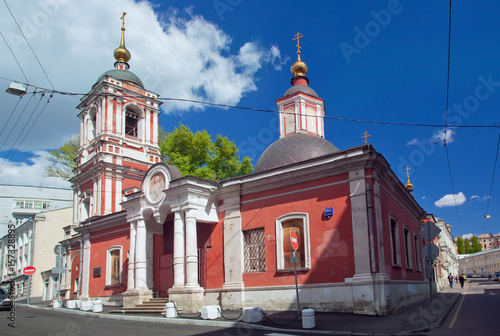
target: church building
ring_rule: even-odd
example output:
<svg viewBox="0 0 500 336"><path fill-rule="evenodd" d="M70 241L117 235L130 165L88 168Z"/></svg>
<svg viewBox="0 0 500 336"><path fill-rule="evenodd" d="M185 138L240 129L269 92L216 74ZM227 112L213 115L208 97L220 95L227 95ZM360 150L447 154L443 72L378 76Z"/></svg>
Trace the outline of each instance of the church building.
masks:
<svg viewBox="0 0 500 336"><path fill-rule="evenodd" d="M368 144L341 150L324 138L325 102L309 85L307 65L300 59L299 39L303 36L297 35L297 60L292 66L291 85L276 102L280 115L280 137L263 152L251 174L218 181L182 175L177 168L162 163L157 138L159 106L158 94L148 91L137 76L129 70L130 53L125 47L123 26L120 46L115 51L115 69L104 72L80 103L81 139L76 175L72 180L74 188L74 222L68 229L77 232L62 242L68 250L67 298L98 299L129 308L152 297L168 297L184 312L198 312L203 305L220 304L223 310L254 306L275 310L296 310L294 265L296 270L301 308L309 307L319 311L332 311L382 315L400 307L425 298L428 290L420 250L424 242L417 234L422 220L427 215L410 193L411 183L403 185L382 155ZM298 245L292 253L291 230L295 234Z"/></svg>

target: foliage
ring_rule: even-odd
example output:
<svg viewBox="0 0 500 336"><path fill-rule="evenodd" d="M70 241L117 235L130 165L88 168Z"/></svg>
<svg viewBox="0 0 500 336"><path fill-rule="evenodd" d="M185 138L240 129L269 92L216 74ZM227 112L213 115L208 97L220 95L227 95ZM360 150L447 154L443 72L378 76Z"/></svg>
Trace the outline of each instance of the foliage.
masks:
<svg viewBox="0 0 500 336"><path fill-rule="evenodd" d="M73 175L73 171L76 167L76 159L78 151L80 144L80 138L78 134L76 134L62 146L56 149L50 151L46 158L51 164L45 167L43 175L47 177L57 177L65 180L69 180Z"/></svg>
<svg viewBox="0 0 500 336"><path fill-rule="evenodd" d="M213 142L210 135L205 130L194 133L186 126L181 123L171 133L165 134L164 130L160 129L160 137L159 144L161 152L165 162L178 168L184 176L189 175L210 179L214 179L219 180L241 175L250 174L253 170L253 166L248 156L244 157L240 162L237 148L233 141L227 140L229 139L218 134Z"/></svg>
<svg viewBox="0 0 500 336"><path fill-rule="evenodd" d="M482 250L482 246L480 242L479 244L478 238L474 235L471 239L472 244L471 249L471 253L481 252Z"/></svg>
<svg viewBox="0 0 500 336"><path fill-rule="evenodd" d="M458 237L456 241L457 248L458 254L465 254L464 243L463 239L462 237Z"/></svg>
<svg viewBox="0 0 500 336"><path fill-rule="evenodd" d="M464 242L464 252L465 254L469 254L472 253L472 252L469 240L467 239L465 239Z"/></svg>

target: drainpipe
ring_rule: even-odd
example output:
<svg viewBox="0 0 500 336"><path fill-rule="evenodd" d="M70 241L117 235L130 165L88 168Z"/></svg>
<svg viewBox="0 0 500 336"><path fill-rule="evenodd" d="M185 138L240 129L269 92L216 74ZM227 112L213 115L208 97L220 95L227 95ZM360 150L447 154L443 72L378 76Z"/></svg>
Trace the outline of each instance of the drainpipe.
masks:
<svg viewBox="0 0 500 336"><path fill-rule="evenodd" d="M372 196L371 187L370 183L367 183L366 186L367 203L368 215L369 240L370 248L370 253L371 269L372 273L377 273L375 254L374 234L373 211Z"/></svg>

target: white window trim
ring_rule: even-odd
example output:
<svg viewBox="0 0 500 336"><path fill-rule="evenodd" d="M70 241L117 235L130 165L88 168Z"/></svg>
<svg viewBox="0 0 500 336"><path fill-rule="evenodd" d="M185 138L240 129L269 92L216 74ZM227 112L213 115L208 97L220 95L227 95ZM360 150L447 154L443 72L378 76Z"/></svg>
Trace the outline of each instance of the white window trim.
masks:
<svg viewBox="0 0 500 336"><path fill-rule="evenodd" d="M309 270L311 267L310 250L309 217L307 213L291 213L282 216L276 219L276 249L277 267L277 271L289 271L292 269L285 269L284 266L283 243L283 232L282 223L292 219L300 219L303 221L304 241L305 267L296 268L299 270Z"/></svg>
<svg viewBox="0 0 500 336"><path fill-rule="evenodd" d="M112 268L111 261L111 252L117 250L121 251L120 252L120 268L123 260L123 250L122 246L113 246L108 249L106 255L106 286L118 286L123 284L122 279L122 273L124 272L119 271L119 283L117 284L111 284L111 266Z"/></svg>

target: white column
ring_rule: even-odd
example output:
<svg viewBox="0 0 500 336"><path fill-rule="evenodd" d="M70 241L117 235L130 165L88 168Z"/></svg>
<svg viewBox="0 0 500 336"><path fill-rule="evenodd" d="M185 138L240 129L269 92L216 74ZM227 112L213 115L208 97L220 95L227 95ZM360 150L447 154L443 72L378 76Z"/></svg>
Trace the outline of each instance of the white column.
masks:
<svg viewBox="0 0 500 336"><path fill-rule="evenodd" d="M181 211L176 211L174 214L174 235L173 258L173 263L174 279L173 288L180 288L184 287L185 282L184 261L184 223Z"/></svg>
<svg viewBox="0 0 500 336"><path fill-rule="evenodd" d="M117 176L116 178L115 193L115 205L114 212L117 212L122 210L122 208L120 204L122 201L122 183L123 179L121 176Z"/></svg>
<svg viewBox="0 0 500 336"><path fill-rule="evenodd" d="M91 247L89 233L85 233L83 240L83 253L81 254L83 257L82 273L81 286L81 293L80 298L85 299L89 299L89 290L90 268L90 257Z"/></svg>
<svg viewBox="0 0 500 336"><path fill-rule="evenodd" d="M135 267L135 289L147 288L147 271L146 248L146 228L144 218L137 219L136 234L136 240Z"/></svg>
<svg viewBox="0 0 500 336"><path fill-rule="evenodd" d="M127 290L133 290L135 287L135 251L136 237L136 233L135 222L131 220L130 227L130 242L129 251L128 274L128 279Z"/></svg>
<svg viewBox="0 0 500 336"><path fill-rule="evenodd" d="M185 220L186 224L186 287L199 287L198 277L199 269L198 264L197 241L197 232L196 219L195 215L197 210L192 209L186 210L186 216Z"/></svg>
<svg viewBox="0 0 500 336"><path fill-rule="evenodd" d="M104 197L105 205L104 214L108 214L112 212L112 176L110 173L106 173L105 176L105 184Z"/></svg>

